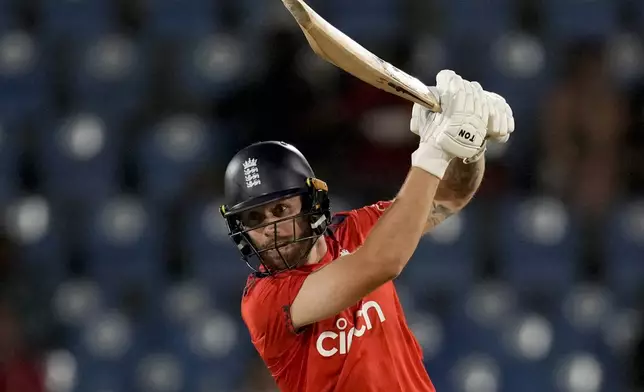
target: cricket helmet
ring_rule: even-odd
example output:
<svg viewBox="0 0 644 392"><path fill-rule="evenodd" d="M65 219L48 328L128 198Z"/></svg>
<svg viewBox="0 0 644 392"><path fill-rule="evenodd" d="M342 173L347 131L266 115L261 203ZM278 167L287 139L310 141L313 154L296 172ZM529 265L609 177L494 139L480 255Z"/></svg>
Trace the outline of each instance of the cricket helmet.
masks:
<svg viewBox="0 0 644 392"><path fill-rule="evenodd" d="M311 246L306 252L307 256L316 240L325 233L331 220L330 204L327 185L316 177L309 163L299 150L287 143L276 141L267 141L253 144L239 151L228 164L225 174L225 204L221 206L220 210L229 230L229 236L238 248L244 260L253 271L268 274L274 273L270 266L266 265L262 256L266 251L277 250L288 270L298 265L290 265L279 251L279 248L293 243L311 240ZM254 227L246 227L240 217L243 212L283 199L290 198L298 195L302 197L302 211L297 215ZM305 219L312 229L301 238L296 238L295 229L293 239L264 249L258 249L249 236L249 231L291 220L294 226L297 219ZM277 225L274 231L277 237Z"/></svg>

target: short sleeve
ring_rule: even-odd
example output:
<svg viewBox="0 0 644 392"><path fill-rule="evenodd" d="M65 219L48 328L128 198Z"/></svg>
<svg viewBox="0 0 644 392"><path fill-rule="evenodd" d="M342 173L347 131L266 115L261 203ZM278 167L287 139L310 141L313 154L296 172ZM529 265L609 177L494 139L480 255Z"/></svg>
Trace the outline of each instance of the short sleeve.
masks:
<svg viewBox="0 0 644 392"><path fill-rule="evenodd" d="M291 274L287 276L262 278L243 300L242 305L242 316L249 330L253 343L265 359L276 359L293 347L294 343L299 339L300 335L294 330L291 318L290 308L306 278L306 274Z"/></svg>
<svg viewBox="0 0 644 392"><path fill-rule="evenodd" d="M393 201L380 201L376 203L353 211L352 214L355 220L356 225L362 235L366 236L384 213L389 208Z"/></svg>

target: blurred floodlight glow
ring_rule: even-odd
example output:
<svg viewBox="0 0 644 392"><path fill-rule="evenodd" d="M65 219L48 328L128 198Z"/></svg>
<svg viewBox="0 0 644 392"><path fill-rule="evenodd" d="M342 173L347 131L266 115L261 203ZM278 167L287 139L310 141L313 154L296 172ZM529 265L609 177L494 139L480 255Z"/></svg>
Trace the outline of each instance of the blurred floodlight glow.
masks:
<svg viewBox="0 0 644 392"><path fill-rule="evenodd" d="M642 335L642 318L640 313L633 309L626 309L613 313L609 318L605 318L602 328L605 342L616 352L620 354L626 353L630 351L637 341Z"/></svg>
<svg viewBox="0 0 644 392"><path fill-rule="evenodd" d="M197 155L202 148L206 136L205 124L199 117L188 115L180 115L168 119L161 124L159 130L155 136L155 140L158 146L165 156L176 161L184 161L192 159Z"/></svg>
<svg viewBox="0 0 644 392"><path fill-rule="evenodd" d="M98 311L100 307L100 292L98 287L95 283L85 280L79 281L66 281L59 285L54 295L53 304L54 302L54 310L58 318L64 323L78 326L86 321Z"/></svg>
<svg viewBox="0 0 644 392"><path fill-rule="evenodd" d="M322 59L309 48L307 47L299 51L297 58L297 72L299 76L305 79L308 83L317 88L324 90L333 85L333 81L339 74L339 69L328 62Z"/></svg>
<svg viewBox="0 0 644 392"><path fill-rule="evenodd" d="M463 220L466 218L461 214L456 215L452 215L431 231L429 235L435 242L443 244L452 244L458 241L461 237L464 225Z"/></svg>
<svg viewBox="0 0 644 392"><path fill-rule="evenodd" d="M440 351L443 345L444 335L443 326L440 320L434 315L427 313L419 313L415 312L410 314L408 318L410 322L410 328L421 346L426 358L430 359L436 356Z"/></svg>
<svg viewBox="0 0 644 392"><path fill-rule="evenodd" d="M86 327L84 337L84 342L89 352L96 357L108 359L119 359L128 351L132 343L132 328L127 318L123 315L114 311L99 316L92 320Z"/></svg>
<svg viewBox="0 0 644 392"><path fill-rule="evenodd" d="M198 283L186 281L171 287L168 291L166 297L166 311L171 318L178 322L184 322L193 320L202 314L209 306L209 298L207 289Z"/></svg>
<svg viewBox="0 0 644 392"><path fill-rule="evenodd" d="M535 198L524 203L517 217L517 225L522 232L523 236L537 243L544 245L554 245L562 241L568 229L568 216L565 207L561 201L551 198Z"/></svg>
<svg viewBox="0 0 644 392"><path fill-rule="evenodd" d="M640 38L634 34L628 33L622 33L611 38L608 48L608 55L611 69L616 77L623 80L631 80L640 76L644 70L644 49Z"/></svg>
<svg viewBox="0 0 644 392"><path fill-rule="evenodd" d="M74 388L76 384L77 374L77 365L75 357L68 351L64 350L57 350L47 354L45 358L45 387L48 392L71 392Z"/></svg>
<svg viewBox="0 0 644 392"><path fill-rule="evenodd" d="M607 316L610 311L610 301L606 290L600 287L586 285L582 285L574 288L570 294L564 301L564 315L573 326L581 330L586 330L600 327L602 322Z"/></svg>
<svg viewBox="0 0 644 392"><path fill-rule="evenodd" d="M535 37L527 34L519 33L510 33L500 38L496 43L493 49L494 59L501 71L507 76L517 78L530 78L536 76L543 68L545 64L545 49L539 40Z"/></svg>
<svg viewBox="0 0 644 392"><path fill-rule="evenodd" d="M17 75L29 72L35 64L36 60L35 45L31 36L23 32L12 32L0 37L0 74L5 75Z"/></svg>
<svg viewBox="0 0 644 392"><path fill-rule="evenodd" d="M101 213L100 222L102 233L113 242L117 244L130 244L136 242L142 235L147 223L147 215L142 205L137 199L125 196L111 200L105 205Z"/></svg>
<svg viewBox="0 0 644 392"><path fill-rule="evenodd" d="M497 363L491 358L485 355L473 354L468 357L460 361L456 366L454 370L453 377L456 387L455 391L462 392L495 392L499 391L500 385L500 370Z"/></svg>
<svg viewBox="0 0 644 392"><path fill-rule="evenodd" d="M551 323L539 314L528 314L517 319L510 327L505 337L505 341L509 346L510 351L517 357L528 360L535 361L541 360L547 357L551 351L553 339L553 331Z"/></svg>
<svg viewBox="0 0 644 392"><path fill-rule="evenodd" d="M191 349L199 355L204 357L219 358L224 357L229 354L231 350L235 348L238 339L236 325L230 317L223 314L207 314L195 321L192 325L189 332L189 338Z"/></svg>
<svg viewBox="0 0 644 392"><path fill-rule="evenodd" d="M557 371L556 375L560 390L567 392L597 392L601 389L603 376L603 370L596 358L589 354L581 353L570 356L564 361Z"/></svg>
<svg viewBox="0 0 644 392"><path fill-rule="evenodd" d="M622 229L625 235L634 242L644 245L644 201L638 201L640 202L635 202L629 205L622 217Z"/></svg>
<svg viewBox="0 0 644 392"><path fill-rule="evenodd" d="M196 68L207 78L214 82L225 82L236 78L241 72L244 59L240 42L232 36L225 34L217 34L209 37L201 42L196 49L194 53L194 60Z"/></svg>
<svg viewBox="0 0 644 392"><path fill-rule="evenodd" d="M138 368L139 380L142 390L152 392L177 392L182 390L183 384L183 372L179 362L175 357L167 354L155 354L147 357L142 360Z"/></svg>
<svg viewBox="0 0 644 392"><path fill-rule="evenodd" d="M86 52L86 65L88 73L99 80L111 81L120 79L128 75L133 69L137 61L137 53L134 44L129 40L120 35L112 34L101 38Z"/></svg>
<svg viewBox="0 0 644 392"><path fill-rule="evenodd" d="M510 288L503 284L496 282L487 282L475 286L470 294L467 298L465 309L467 315L478 324L489 327L494 326L500 326L507 318L514 307L515 301L515 295Z"/></svg>
<svg viewBox="0 0 644 392"><path fill-rule="evenodd" d="M43 197L37 196L30 196L15 201L7 210L5 219L8 231L12 238L21 244L26 245L37 243L48 233L50 224L50 210L49 205Z"/></svg>
<svg viewBox="0 0 644 392"><path fill-rule="evenodd" d="M392 106L394 107L384 107L370 110L363 115L360 127L364 135L372 142L388 146L400 145L405 144L415 136L410 132L400 132L400 130L407 126L409 122L409 109L405 107Z"/></svg>
<svg viewBox="0 0 644 392"><path fill-rule="evenodd" d="M105 142L105 126L102 120L97 116L90 114L82 114L70 117L60 129L58 140L65 152L76 160L88 160L97 156L103 149Z"/></svg>

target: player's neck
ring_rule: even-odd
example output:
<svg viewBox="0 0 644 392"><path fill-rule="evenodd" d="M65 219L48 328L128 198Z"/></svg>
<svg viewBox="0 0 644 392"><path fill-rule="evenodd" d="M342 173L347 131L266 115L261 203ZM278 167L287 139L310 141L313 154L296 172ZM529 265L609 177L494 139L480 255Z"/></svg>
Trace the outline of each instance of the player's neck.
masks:
<svg viewBox="0 0 644 392"><path fill-rule="evenodd" d="M326 254L328 250L326 242L324 236L320 236L309 253L306 265L311 265L319 263Z"/></svg>

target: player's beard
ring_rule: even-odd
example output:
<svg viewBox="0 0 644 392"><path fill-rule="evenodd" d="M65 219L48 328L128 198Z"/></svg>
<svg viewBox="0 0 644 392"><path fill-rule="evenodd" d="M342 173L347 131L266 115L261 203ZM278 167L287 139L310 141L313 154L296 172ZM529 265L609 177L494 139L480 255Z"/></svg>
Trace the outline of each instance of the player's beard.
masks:
<svg viewBox="0 0 644 392"><path fill-rule="evenodd" d="M292 268L305 264L313 244L314 238L305 240L283 244L274 249L267 250L261 254L263 263L271 270L282 270L288 268ZM278 244L291 240L292 238L286 239L278 240ZM272 243L264 249L274 247L275 243Z"/></svg>

